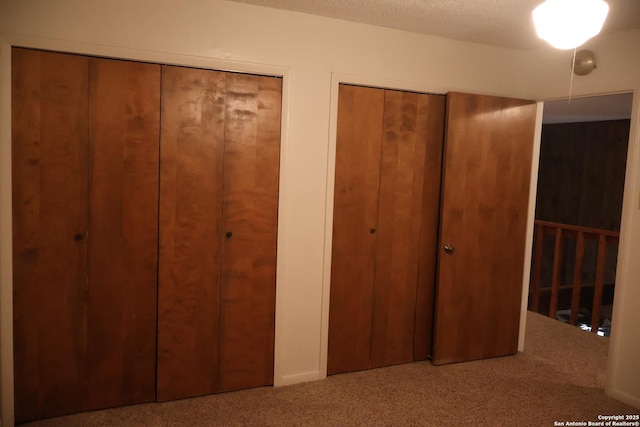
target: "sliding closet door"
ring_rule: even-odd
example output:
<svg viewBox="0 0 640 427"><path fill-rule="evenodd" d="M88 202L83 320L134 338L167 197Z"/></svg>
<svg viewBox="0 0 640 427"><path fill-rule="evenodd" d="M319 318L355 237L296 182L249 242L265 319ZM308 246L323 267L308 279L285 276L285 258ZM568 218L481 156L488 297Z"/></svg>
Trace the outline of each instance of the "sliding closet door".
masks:
<svg viewBox="0 0 640 427"><path fill-rule="evenodd" d="M160 69L158 65L102 59L91 59L89 103L90 115L90 172L89 305L89 361L89 408L94 409L151 401L155 399L158 211L160 88Z"/></svg>
<svg viewBox="0 0 640 427"><path fill-rule="evenodd" d="M442 117L443 97L407 92L385 90L382 154L378 211L372 334L371 341L371 368L414 361L414 338L417 286L423 211L423 184L425 180L425 158L428 143L435 147L441 147L443 141L437 137L429 139L429 134L442 135L442 122L433 128L429 127L431 114ZM425 201L424 211L437 211L439 194L432 191L429 199ZM440 168L434 168L426 172L429 182L440 181ZM432 313L431 307L421 307L424 312ZM430 147L429 154L439 150ZM439 164L440 156L432 160ZM433 256L430 261L435 264Z"/></svg>
<svg viewBox="0 0 640 427"><path fill-rule="evenodd" d="M225 73L184 67L163 66L162 79L162 110L160 240L158 319L158 385L157 398L161 401L214 393L218 390L219 327L221 238L225 96Z"/></svg>
<svg viewBox="0 0 640 427"><path fill-rule="evenodd" d="M84 57L12 48L12 125L13 247L15 418L19 422L87 410L87 344L86 339L87 317L87 301L86 266L88 125L87 104L88 82L88 60Z"/></svg>
<svg viewBox="0 0 640 427"><path fill-rule="evenodd" d="M232 390L273 384L274 363L275 289L280 143L282 78L227 73L226 82L223 211L223 233L221 279L220 346L220 391Z"/></svg>
<svg viewBox="0 0 640 427"><path fill-rule="evenodd" d="M384 111L384 90L357 86L339 85L333 232L329 318L328 375L370 368L370 359L376 247L376 235L382 140L382 126Z"/></svg>
<svg viewBox="0 0 640 427"><path fill-rule="evenodd" d="M525 236L536 109L535 102L514 99L456 93L448 94L443 195L441 225L439 273L438 277L434 345L434 364L440 364L514 354L517 350L524 258ZM445 251L445 245L452 247Z"/></svg>

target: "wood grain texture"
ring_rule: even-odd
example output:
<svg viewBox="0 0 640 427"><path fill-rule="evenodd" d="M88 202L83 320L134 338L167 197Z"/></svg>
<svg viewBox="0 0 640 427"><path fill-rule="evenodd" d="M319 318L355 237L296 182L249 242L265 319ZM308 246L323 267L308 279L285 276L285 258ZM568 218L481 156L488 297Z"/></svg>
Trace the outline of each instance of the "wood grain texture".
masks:
<svg viewBox="0 0 640 427"><path fill-rule="evenodd" d="M87 340L87 245L85 237L87 229L88 89L88 60L79 56L12 48L12 125L13 247L15 418L19 422L83 411L87 409Z"/></svg>
<svg viewBox="0 0 640 427"><path fill-rule="evenodd" d="M489 96L449 93L447 101L447 114L440 247L449 244L455 246L455 252L450 255L441 252L437 285L434 339L434 364L441 364L513 354L517 351L527 210L536 107L534 102Z"/></svg>
<svg viewBox="0 0 640 427"><path fill-rule="evenodd" d="M606 262L607 245L606 236L601 234L598 238L598 254L596 266L596 278L595 282L592 308L591 333L597 333L600 325L600 315L603 293Z"/></svg>
<svg viewBox="0 0 640 427"><path fill-rule="evenodd" d="M159 153L160 67L156 65L103 59L90 59L90 145L91 171L89 265L89 408L93 409L154 401L156 386L156 333Z"/></svg>
<svg viewBox="0 0 640 427"><path fill-rule="evenodd" d="M160 204L159 292L158 303L158 350L157 399L162 401L214 393L218 390L219 326L223 151L224 147L225 73L191 68L163 66L162 85Z"/></svg>
<svg viewBox="0 0 640 427"><path fill-rule="evenodd" d="M549 307L549 317L556 318L558 298L560 285L560 267L562 263L562 255L563 237L561 228L557 228L555 231L554 244L553 266L551 290L551 298Z"/></svg>
<svg viewBox="0 0 640 427"><path fill-rule="evenodd" d="M420 115L427 114L424 176L420 238L420 255L418 269L418 280L416 296L414 352L414 360L426 360L432 353L432 344L436 275L438 248L438 238L443 144L446 103L446 97L430 95L427 102L422 104Z"/></svg>
<svg viewBox="0 0 640 427"><path fill-rule="evenodd" d="M378 199L379 194L384 100L384 90L346 85L339 85L333 231L329 319L328 356L328 375L370 368L371 333L372 329L376 236L370 232L377 227Z"/></svg>
<svg viewBox="0 0 640 427"><path fill-rule="evenodd" d="M543 125L542 132L536 210L536 219L599 229L620 230L620 224L630 123L629 119L621 120L578 123L550 124ZM564 260L560 273L561 284L572 283L575 269L575 242L568 241L563 247L562 256ZM597 261L597 244L586 244L584 258L583 283L595 283L595 265ZM546 239L541 268L541 284L549 287L552 275L553 258L552 239ZM610 248L605 273L605 284L614 284L617 248Z"/></svg>
<svg viewBox="0 0 640 427"><path fill-rule="evenodd" d="M375 268L373 313L371 345L371 368L411 362L414 354L415 321L423 193L423 189L428 117L424 110L429 98L425 95L415 93L385 90L378 217Z"/></svg>
<svg viewBox="0 0 640 427"><path fill-rule="evenodd" d="M541 282L542 266L544 243L544 226L536 224L535 227L534 246L533 261L532 259L533 269L530 287L530 292L529 309L535 312L538 312L540 301L540 294Z"/></svg>
<svg viewBox="0 0 640 427"><path fill-rule="evenodd" d="M536 208L536 219L610 230L620 230L620 223L630 123L629 119L581 123L543 124L541 141L540 164Z"/></svg>
<svg viewBox="0 0 640 427"><path fill-rule="evenodd" d="M577 324L578 317L580 306L580 301L582 282L582 270L584 258L585 240L583 231L577 232L576 245L573 284L571 299L571 306L569 323L573 325Z"/></svg>
<svg viewBox="0 0 640 427"><path fill-rule="evenodd" d="M615 261L619 240L620 232L558 223L546 221L534 220L537 243L544 238L549 238L545 244L552 254L541 253L534 258L534 263L540 266L540 261L549 258L553 263L552 276L544 287L539 288L538 293L543 296L537 309L539 313L554 317L557 311L570 309L569 323L574 324L584 309L593 313L600 310L599 304L610 305L613 301L613 284L609 284L604 281L607 269L615 266L608 265L611 261ZM573 274L570 284L563 280L561 272L570 262L573 266ZM598 257L587 261L587 248L591 249ZM602 299L594 301L594 297L599 291ZM596 278L590 282L584 279L590 275ZM599 246L604 243L604 251L600 251ZM605 253L604 258L600 259L600 253ZM601 285L598 292L598 280ZM530 287L535 287L535 281Z"/></svg>
<svg viewBox="0 0 640 427"><path fill-rule="evenodd" d="M222 246L220 329L220 362L219 391L225 391L273 384L276 259L282 82L280 78L229 73L226 78L225 134L223 204L223 233L232 233L231 237L224 238Z"/></svg>

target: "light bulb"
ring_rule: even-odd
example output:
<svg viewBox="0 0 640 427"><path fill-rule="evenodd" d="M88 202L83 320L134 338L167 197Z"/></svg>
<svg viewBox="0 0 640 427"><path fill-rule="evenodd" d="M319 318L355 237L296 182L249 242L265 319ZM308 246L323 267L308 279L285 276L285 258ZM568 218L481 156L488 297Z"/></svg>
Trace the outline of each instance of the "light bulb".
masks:
<svg viewBox="0 0 640 427"><path fill-rule="evenodd" d="M547 0L533 10L532 15L538 36L546 41L556 48L561 49L572 49L581 45L600 32L609 10L608 4L602 0Z"/></svg>

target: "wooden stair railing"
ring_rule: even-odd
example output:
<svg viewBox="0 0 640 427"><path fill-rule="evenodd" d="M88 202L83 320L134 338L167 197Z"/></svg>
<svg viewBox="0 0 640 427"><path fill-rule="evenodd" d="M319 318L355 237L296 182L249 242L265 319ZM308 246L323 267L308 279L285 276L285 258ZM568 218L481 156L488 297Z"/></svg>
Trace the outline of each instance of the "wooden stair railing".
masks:
<svg viewBox="0 0 640 427"><path fill-rule="evenodd" d="M564 237L576 239L576 247L571 300L571 307L569 323L573 325L577 324L580 301L580 296L582 285L582 272L584 260L585 240L598 240L598 251L596 267L591 325L591 331L597 333L600 320L600 315L604 285L606 262L607 244L618 245L619 239L619 232L601 229L577 226L539 220L535 220L534 225L535 242L532 279L530 292L531 298L531 310L538 312L540 300L544 235L554 235L555 240L551 284L551 296L549 308L549 317L555 318L557 313L558 301L560 289L560 270L562 259L562 246Z"/></svg>

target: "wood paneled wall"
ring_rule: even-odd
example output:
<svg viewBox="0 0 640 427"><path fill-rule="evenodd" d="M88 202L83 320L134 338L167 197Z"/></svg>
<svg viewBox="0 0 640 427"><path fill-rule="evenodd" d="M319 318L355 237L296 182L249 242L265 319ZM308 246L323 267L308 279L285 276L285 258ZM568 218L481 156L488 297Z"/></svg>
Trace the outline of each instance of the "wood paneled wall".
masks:
<svg viewBox="0 0 640 427"><path fill-rule="evenodd" d="M535 219L617 231L620 226L630 122L629 120L608 121L543 125ZM573 280L575 241L564 239L562 258L568 261L561 264L560 277L561 284L570 284ZM592 283L595 279L595 262L597 255L597 245L589 241L586 246L583 273L583 283ZM546 237L541 282L542 286L550 285L553 260L553 237ZM617 250L610 248L607 255L605 283L614 283Z"/></svg>
<svg viewBox="0 0 640 427"><path fill-rule="evenodd" d="M543 125L539 171L536 211L536 219L611 230L619 231L630 121L626 120Z"/></svg>

